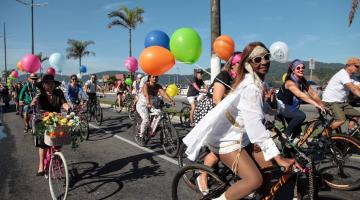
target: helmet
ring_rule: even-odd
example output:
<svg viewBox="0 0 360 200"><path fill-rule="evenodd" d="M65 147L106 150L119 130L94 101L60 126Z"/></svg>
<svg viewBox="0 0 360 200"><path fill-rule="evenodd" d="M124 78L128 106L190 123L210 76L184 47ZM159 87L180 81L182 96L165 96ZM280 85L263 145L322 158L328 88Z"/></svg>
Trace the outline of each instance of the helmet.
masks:
<svg viewBox="0 0 360 200"><path fill-rule="evenodd" d="M141 79L142 77L141 73L140 75L139 73L137 76L137 79Z"/></svg>

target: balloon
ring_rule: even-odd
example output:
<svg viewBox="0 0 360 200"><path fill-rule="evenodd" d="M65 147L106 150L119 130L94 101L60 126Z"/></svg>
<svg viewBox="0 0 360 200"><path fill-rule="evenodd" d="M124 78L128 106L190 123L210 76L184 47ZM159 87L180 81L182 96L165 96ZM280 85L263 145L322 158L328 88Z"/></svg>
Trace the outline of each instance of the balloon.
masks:
<svg viewBox="0 0 360 200"><path fill-rule="evenodd" d="M62 54L58 53L54 53L50 55L49 60L50 65L55 67L58 72L61 73L62 69L63 66L65 62L65 58Z"/></svg>
<svg viewBox="0 0 360 200"><path fill-rule="evenodd" d="M166 89L166 93L171 97L176 97L174 96L178 95L179 89L178 91L178 87L174 84L170 84Z"/></svg>
<svg viewBox="0 0 360 200"><path fill-rule="evenodd" d="M132 81L131 78L126 78L125 83L126 85L131 86L132 85Z"/></svg>
<svg viewBox="0 0 360 200"><path fill-rule="evenodd" d="M18 72L15 70L14 69L11 73L11 76L15 78L18 78L19 76Z"/></svg>
<svg viewBox="0 0 360 200"><path fill-rule="evenodd" d="M143 71L147 74L155 76L158 76L163 74L172 68L175 63L175 59L171 52L169 51L165 48L158 46L153 46L146 48L141 52L139 60L140 61L140 65Z"/></svg>
<svg viewBox="0 0 360 200"><path fill-rule="evenodd" d="M217 37L213 44L213 48L216 55L220 58L226 61L228 61L230 57L231 57L235 50L235 44L231 37L230 37L226 35L222 35L218 37Z"/></svg>
<svg viewBox="0 0 360 200"><path fill-rule="evenodd" d="M145 48L152 46L160 46L165 48L169 50L169 40L170 40L167 34L161 31L157 30L156 30L147 34L147 35L145 39L144 44Z"/></svg>
<svg viewBox="0 0 360 200"><path fill-rule="evenodd" d="M17 65L17 69L20 69L18 70L23 71L24 69L23 70L23 66L20 60L19 62L18 60Z"/></svg>
<svg viewBox="0 0 360 200"><path fill-rule="evenodd" d="M132 57L128 57L125 61L125 66L129 71L133 73L137 71L138 67L138 60L137 62L136 58Z"/></svg>
<svg viewBox="0 0 360 200"><path fill-rule="evenodd" d="M41 63L38 57L34 55L30 54L28 54L23 57L21 61L23 67L26 72L33 73L37 71L40 68L41 64Z"/></svg>
<svg viewBox="0 0 360 200"><path fill-rule="evenodd" d="M82 78L82 74L80 73L78 73L77 76L78 79L81 79Z"/></svg>
<svg viewBox="0 0 360 200"><path fill-rule="evenodd" d="M284 84L286 77L287 73L284 73L282 76L282 81Z"/></svg>
<svg viewBox="0 0 360 200"><path fill-rule="evenodd" d="M189 28L179 28L181 29L176 30L171 37L170 42L170 47L171 51L177 60L188 63L195 63L199 58L201 54L202 50L202 42L200 37L197 32L193 29Z"/></svg>
<svg viewBox="0 0 360 200"><path fill-rule="evenodd" d="M49 67L46 72L46 74L50 75L55 76L56 72L56 71L53 67Z"/></svg>
<svg viewBox="0 0 360 200"><path fill-rule="evenodd" d="M81 74L82 73L86 73L87 71L87 70L86 66L80 66L79 70Z"/></svg>
<svg viewBox="0 0 360 200"><path fill-rule="evenodd" d="M286 43L280 41L276 41L278 42L275 42L270 46L270 50L271 56L274 60L282 63L286 63L288 60L288 47Z"/></svg>

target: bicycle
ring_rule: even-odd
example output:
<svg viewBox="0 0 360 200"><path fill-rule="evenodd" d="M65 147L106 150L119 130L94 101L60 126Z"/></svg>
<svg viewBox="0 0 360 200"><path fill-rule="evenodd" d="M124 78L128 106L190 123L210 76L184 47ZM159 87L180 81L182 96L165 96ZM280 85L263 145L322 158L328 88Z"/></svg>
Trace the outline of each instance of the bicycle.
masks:
<svg viewBox="0 0 360 200"><path fill-rule="evenodd" d="M360 168L360 141L354 137L344 134L332 133L330 126L334 119L327 113L320 113L319 118L310 125L303 136L302 136L297 144L298 147L302 147L307 154L313 154L321 158L318 164L318 168L322 167L321 173L324 177L324 180L329 187L341 190L353 190L360 187L360 174L359 176ZM324 131L327 131L328 136L324 136ZM328 118L325 116L328 115ZM306 148L304 144L306 144Z"/></svg>
<svg viewBox="0 0 360 200"><path fill-rule="evenodd" d="M125 98L124 97L124 93L120 93L119 95L121 95L120 99L120 103L119 104L119 100L117 95L114 103L113 106L113 107L116 112L120 113L125 106L124 105Z"/></svg>
<svg viewBox="0 0 360 200"><path fill-rule="evenodd" d="M185 197L188 199L209 199L216 198L226 191L228 187L229 187L239 179L239 177L235 176L230 169L220 162L213 168L198 163L203 163L203 159L209 151L205 149L200 153L196 162L182 167L175 176L172 183L172 200L179 200L180 194L190 194L195 196ZM280 189L289 183L290 180L296 181L298 196L301 199L316 199L318 196L319 185L321 185L320 178L316 170L313 165L313 158L306 155L302 152L294 145L281 135L281 133L274 125L272 129L277 133L274 137L278 137L282 145L287 145L294 150L294 157L304 169L303 171L297 170L290 172L286 172L280 167L269 167L260 170L263 176L264 181L262 186L257 190L245 199L272 199L279 193ZM196 179L202 171L208 173L208 187L209 191L206 195L199 191ZM180 180L184 180L185 184L184 186ZM188 188L191 190L186 190Z"/></svg>
<svg viewBox="0 0 360 200"><path fill-rule="evenodd" d="M190 126L190 114L191 108L190 104L186 102L182 102L182 108L180 112L180 119L181 125L187 128L191 127Z"/></svg>
<svg viewBox="0 0 360 200"><path fill-rule="evenodd" d="M180 142L179 135L178 133L172 124L169 117L167 113L163 111L163 107L167 107L167 108L171 107L171 104L161 102L159 109L150 109L149 116L150 114L150 121L149 125L146 129L143 136L139 136L140 128L142 120L140 116L136 111L135 116L135 125L134 123L135 141L139 146L145 146L153 136L154 138L159 132L160 136L160 142L165 153L167 155L174 158L178 154Z"/></svg>
<svg viewBox="0 0 360 200"><path fill-rule="evenodd" d="M95 99L89 99L87 106L87 117L88 121L91 121L91 119L95 119L96 124L99 126L100 126L103 120L103 115L102 108L101 108L99 100L97 98ZM102 96L98 96L96 97L102 98Z"/></svg>
<svg viewBox="0 0 360 200"><path fill-rule="evenodd" d="M88 140L90 132L90 130L88 120L86 116L86 112L84 108L84 103L86 106L86 102L81 104L79 103L81 102L74 102L73 105L74 105L74 109L75 113L80 119L80 124L78 128L79 128L79 136L84 140Z"/></svg>
<svg viewBox="0 0 360 200"><path fill-rule="evenodd" d="M134 103L135 99L135 95L130 93L127 93L125 96L124 101L124 105L128 113L129 119L133 121L135 120L135 113L136 111L134 107L135 107Z"/></svg>

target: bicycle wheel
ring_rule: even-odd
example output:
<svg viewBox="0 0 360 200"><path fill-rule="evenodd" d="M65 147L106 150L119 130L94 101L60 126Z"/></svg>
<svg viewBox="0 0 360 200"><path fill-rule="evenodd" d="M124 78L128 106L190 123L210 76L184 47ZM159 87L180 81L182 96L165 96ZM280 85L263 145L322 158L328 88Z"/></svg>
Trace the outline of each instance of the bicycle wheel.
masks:
<svg viewBox="0 0 360 200"><path fill-rule="evenodd" d="M79 128L80 128L80 137L85 140L88 140L90 131L89 128L89 124L85 116L80 118L82 119L81 120Z"/></svg>
<svg viewBox="0 0 360 200"><path fill-rule="evenodd" d="M160 135L162 147L166 155L171 156L169 157L174 157L178 154L180 145L180 141L179 134L171 123L170 121L166 120L163 119L162 122L161 137Z"/></svg>
<svg viewBox="0 0 360 200"><path fill-rule="evenodd" d="M142 120L139 114L135 111L135 117L134 126L133 124L134 131L133 131L135 135L134 136L135 142L140 146L145 146L148 142L150 139L150 138L147 133L147 131L145 131L145 136L144 134L141 138L139 134L140 132L140 128Z"/></svg>
<svg viewBox="0 0 360 200"><path fill-rule="evenodd" d="M51 196L53 200L65 200L67 196L69 185L69 175L67 165L65 158L61 152L55 152L52 156L49 167L48 175L50 191Z"/></svg>
<svg viewBox="0 0 360 200"><path fill-rule="evenodd" d="M188 128L189 126L190 128L190 114L191 108L187 106L186 106L182 108L180 114L180 121L182 125L183 126Z"/></svg>
<svg viewBox="0 0 360 200"><path fill-rule="evenodd" d="M132 105L128 107L127 106L128 115L130 120L134 121L135 119L135 114L136 110L132 108L134 107Z"/></svg>
<svg viewBox="0 0 360 200"><path fill-rule="evenodd" d="M325 159L321 162L322 166L318 171L322 174L324 181L332 188L343 190L352 190L356 189L360 187L360 142L356 139L352 137L344 135L335 134L330 137L331 141L329 145L329 151L325 152Z"/></svg>
<svg viewBox="0 0 360 200"><path fill-rule="evenodd" d="M172 182L172 200L185 199L210 199L218 197L228 188L228 184L225 182L216 174L214 169L203 165L193 164L195 165L189 165L182 168L177 173L174 178ZM208 186L209 192L205 195L199 191L196 179L200 174L200 172L206 172L208 175ZM187 184L182 181L184 176L191 177L189 180L196 186L196 190L193 190L193 188L189 188Z"/></svg>
<svg viewBox="0 0 360 200"><path fill-rule="evenodd" d="M102 122L103 118L103 114L102 109L100 105L101 104L97 104L96 106L95 113L95 120L97 125L100 126Z"/></svg>

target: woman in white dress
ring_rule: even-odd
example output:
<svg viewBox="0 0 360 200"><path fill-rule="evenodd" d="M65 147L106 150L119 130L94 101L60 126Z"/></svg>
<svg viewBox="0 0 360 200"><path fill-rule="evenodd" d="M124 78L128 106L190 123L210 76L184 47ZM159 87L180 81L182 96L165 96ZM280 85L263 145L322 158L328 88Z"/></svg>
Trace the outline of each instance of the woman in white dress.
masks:
<svg viewBox="0 0 360 200"><path fill-rule="evenodd" d="M242 149L251 143L257 144L261 149L266 161L273 159L280 165L288 169L294 163L294 159L289 159L283 158L271 137L270 133L263 124L264 114L264 79L270 67L270 56L269 51L262 42L252 42L245 47L243 51L237 76L232 86L234 90L199 122L196 126L183 140L187 147L186 152L190 160L195 160L201 147L206 144L211 151L218 155L221 161L227 166L233 170L241 179L234 184L223 194L217 199L240 199L246 196L261 186L263 180L259 170L247 151L242 151Z"/></svg>

